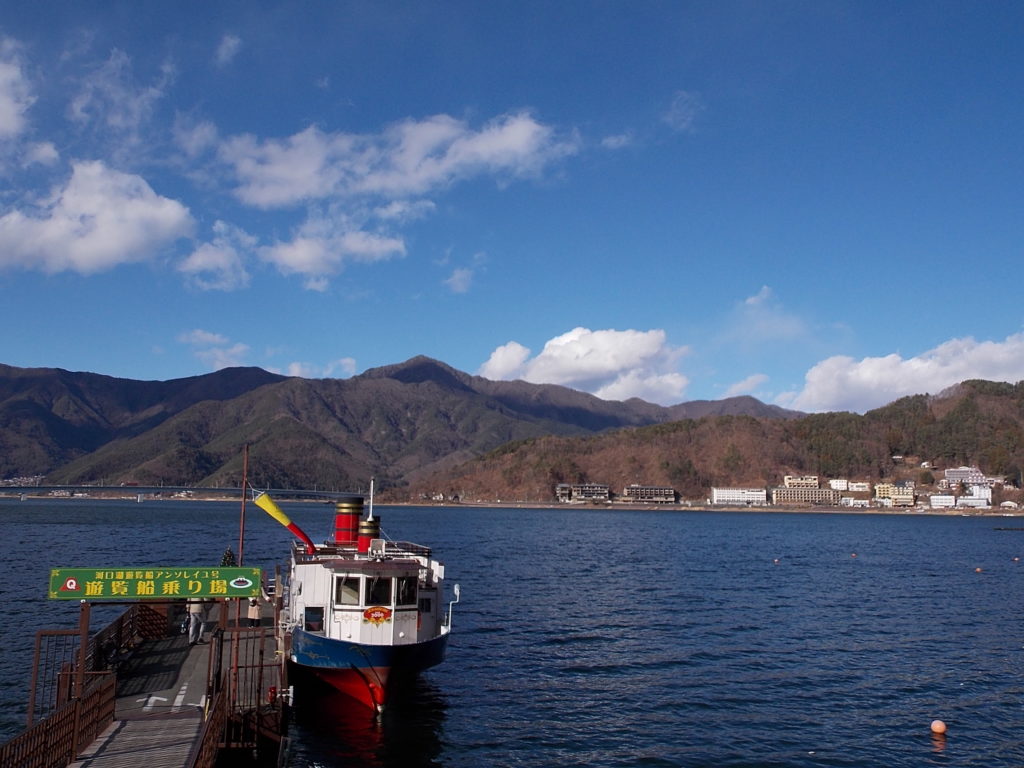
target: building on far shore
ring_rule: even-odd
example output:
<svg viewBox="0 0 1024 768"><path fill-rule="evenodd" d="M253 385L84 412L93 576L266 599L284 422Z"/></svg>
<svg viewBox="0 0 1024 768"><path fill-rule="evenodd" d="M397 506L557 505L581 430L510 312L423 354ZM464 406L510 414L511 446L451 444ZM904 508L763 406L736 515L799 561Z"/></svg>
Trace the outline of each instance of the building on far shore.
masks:
<svg viewBox="0 0 1024 768"><path fill-rule="evenodd" d="M816 475L794 476L786 475L784 478L784 488L811 488L816 489L820 487L819 477Z"/></svg>
<svg viewBox="0 0 1024 768"><path fill-rule="evenodd" d="M650 486L635 484L631 484L623 489L622 500L627 502L648 503L674 503L676 500L676 493L675 489L670 487Z"/></svg>
<svg viewBox="0 0 1024 768"><path fill-rule="evenodd" d="M975 485L988 484L988 480L978 467L972 467L963 466L956 468L944 469L944 479L948 482L948 487L953 488L962 483L968 486Z"/></svg>
<svg viewBox="0 0 1024 768"><path fill-rule="evenodd" d="M556 485L555 490L556 500L564 503L602 501L606 502L610 500L609 486L605 484L591 483L566 484L561 483Z"/></svg>
<svg viewBox="0 0 1024 768"><path fill-rule="evenodd" d="M875 498L882 506L905 507L913 506L915 502L915 485L909 481L898 483L875 483Z"/></svg>
<svg viewBox="0 0 1024 768"><path fill-rule="evenodd" d="M710 503L716 505L763 506L767 505L767 490L763 488L720 488L712 487Z"/></svg>
<svg viewBox="0 0 1024 768"><path fill-rule="evenodd" d="M772 489L772 503L777 505L794 504L811 504L838 505L840 500L840 492L830 488L808 487L777 487Z"/></svg>

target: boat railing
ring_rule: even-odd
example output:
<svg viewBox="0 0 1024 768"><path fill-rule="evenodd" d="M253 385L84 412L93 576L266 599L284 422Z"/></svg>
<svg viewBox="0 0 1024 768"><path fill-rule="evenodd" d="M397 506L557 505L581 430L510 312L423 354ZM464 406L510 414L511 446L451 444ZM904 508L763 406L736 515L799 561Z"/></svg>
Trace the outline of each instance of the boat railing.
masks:
<svg viewBox="0 0 1024 768"><path fill-rule="evenodd" d="M314 563L325 557L350 558L358 557L356 547L349 545L338 545L327 543L318 546L315 554L306 553L305 545L296 541L293 545L293 556L296 563ZM419 557L430 558L432 552L429 547L405 541L395 541L384 539L380 539L383 543L383 556L392 558L409 557Z"/></svg>

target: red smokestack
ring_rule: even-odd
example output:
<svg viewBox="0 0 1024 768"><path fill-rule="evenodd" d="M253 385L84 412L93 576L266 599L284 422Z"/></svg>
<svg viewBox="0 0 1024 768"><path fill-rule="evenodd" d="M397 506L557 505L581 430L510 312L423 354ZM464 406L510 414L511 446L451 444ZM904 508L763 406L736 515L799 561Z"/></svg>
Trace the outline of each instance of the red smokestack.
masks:
<svg viewBox="0 0 1024 768"><path fill-rule="evenodd" d="M369 552L370 541L375 538L380 538L380 529L379 516L375 516L374 518L360 521L358 525L358 544L357 551L363 555Z"/></svg>
<svg viewBox="0 0 1024 768"><path fill-rule="evenodd" d="M335 502L335 543L339 546L350 546L357 543L359 522L363 512L363 498L356 497Z"/></svg>

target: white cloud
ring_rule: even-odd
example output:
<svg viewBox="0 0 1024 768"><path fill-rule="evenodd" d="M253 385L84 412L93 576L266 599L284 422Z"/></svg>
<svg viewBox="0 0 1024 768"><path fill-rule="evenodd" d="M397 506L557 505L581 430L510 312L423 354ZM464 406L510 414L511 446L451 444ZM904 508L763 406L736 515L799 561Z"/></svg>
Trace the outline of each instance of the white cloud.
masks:
<svg viewBox="0 0 1024 768"><path fill-rule="evenodd" d="M177 338L179 342L195 346L202 346L225 345L229 342L228 338L220 334L199 329L195 329L191 331L181 333Z"/></svg>
<svg viewBox="0 0 1024 768"><path fill-rule="evenodd" d="M238 228L218 220L214 225L214 237L211 242L201 244L178 266L178 270L190 277L192 283L203 290L232 290L245 287L249 284L249 275L244 265L244 256L252 251L256 245L256 239Z"/></svg>
<svg viewBox="0 0 1024 768"><path fill-rule="evenodd" d="M934 393L967 379L981 379L1011 382L1024 381L1024 334L1014 334L1001 341L977 341L972 338L952 339L916 357L904 359L897 354L855 360L847 356L834 356L816 364L806 373L804 390L784 399L791 408L815 412L844 410L862 412L881 406L901 397L915 394Z"/></svg>
<svg viewBox="0 0 1024 768"><path fill-rule="evenodd" d="M471 286L473 275L473 271L465 268L455 268L452 273L443 283L454 293L464 293L468 292Z"/></svg>
<svg viewBox="0 0 1024 768"><path fill-rule="evenodd" d="M373 263L405 254L405 243L401 238L384 232L371 232L360 228L359 223L339 210L332 209L325 213L312 216L303 223L290 241L281 242L259 249L261 259L274 265L284 275L301 275L306 277L306 287L312 290L325 290L326 278L340 272L350 263Z"/></svg>
<svg viewBox="0 0 1024 768"><path fill-rule="evenodd" d="M142 143L141 131L151 121L156 104L165 96L168 87L174 79L174 69L165 63L153 85L136 85L130 57L119 49L114 49L107 60L83 79L80 90L69 104L68 112L70 119L82 125L91 124L110 132L117 143L118 153L125 154Z"/></svg>
<svg viewBox="0 0 1024 768"><path fill-rule="evenodd" d="M219 66L223 66L231 62L235 57L241 48L242 42L240 38L232 34L225 34L218 45L215 56L215 61Z"/></svg>
<svg viewBox="0 0 1024 768"><path fill-rule="evenodd" d="M558 139L553 129L538 122L526 112L498 117L479 130L473 130L464 122L446 115L400 122L373 136L323 132L314 125L286 139L258 141L253 135L238 135L221 143L220 158L231 167L239 184L234 193L245 203L264 208L281 207L334 196L369 195L395 199L424 194L457 180L484 174L519 177L538 174L549 162L577 151L577 141Z"/></svg>
<svg viewBox="0 0 1024 768"><path fill-rule="evenodd" d="M631 370L619 374L612 382L595 390L593 394L605 400L627 400L631 398L639 398L645 401L667 405L679 403L689 383L687 377L679 373L654 373L647 370Z"/></svg>
<svg viewBox="0 0 1024 768"><path fill-rule="evenodd" d="M20 57L20 45L7 37L0 41L0 140L13 138L23 133L27 125L26 114L35 100Z"/></svg>
<svg viewBox="0 0 1024 768"><path fill-rule="evenodd" d="M356 359L349 357L343 357L329 363L325 366L324 377L347 378L352 376L357 372Z"/></svg>
<svg viewBox="0 0 1024 768"><path fill-rule="evenodd" d="M262 208L289 206L309 200L327 197L343 186L343 181L353 173L353 158L357 154L356 139L350 136L325 134L313 125L303 131L284 140L269 140L261 142L250 133L226 139L220 146L220 158L232 167L241 185L236 189L236 195L245 203Z"/></svg>
<svg viewBox="0 0 1024 768"><path fill-rule="evenodd" d="M389 221L393 220L401 222L406 222L422 218L436 210L436 205L432 201L426 200L411 201L407 200L394 200L382 206L375 208L373 212L375 217L381 220Z"/></svg>
<svg viewBox="0 0 1024 768"><path fill-rule="evenodd" d="M244 365L249 352L249 346L242 343L231 343L229 339L223 335L199 329L195 329L178 335L178 341L191 346L196 357L208 365L211 369L216 370Z"/></svg>
<svg viewBox="0 0 1024 768"><path fill-rule="evenodd" d="M101 162L74 162L72 175L66 186L57 190L27 213L16 209L0 217L0 266L39 269L51 273L69 271L90 274L106 270L121 264L149 260L173 240L191 234L193 221L188 209L176 201L160 196L139 176L111 170Z"/></svg>
<svg viewBox="0 0 1024 768"><path fill-rule="evenodd" d="M196 158L205 151L217 145L218 139L218 130L212 122L206 121L194 122L179 113L176 117L172 130L175 142L186 154L190 158Z"/></svg>
<svg viewBox="0 0 1024 768"><path fill-rule="evenodd" d="M488 378L507 379L519 378L530 382L558 384L589 392L603 398L625 399L639 397L664 404L680 402L690 381L676 370L679 359L689 350L667 345L664 331L608 330L595 331L578 327L548 341L541 353L531 359L529 349L514 341L497 348L477 373Z"/></svg>
<svg viewBox="0 0 1024 768"><path fill-rule="evenodd" d="M765 343L779 342L791 342L802 339L807 340L811 334L803 319L786 310L778 300L770 287L765 285L755 294L744 299L736 304L721 334L723 344L744 349L762 348Z"/></svg>
<svg viewBox="0 0 1024 768"><path fill-rule="evenodd" d="M676 92L668 109L662 119L676 132L687 133L692 133L697 119L706 108L699 94L682 90Z"/></svg>
<svg viewBox="0 0 1024 768"><path fill-rule="evenodd" d="M754 374L732 385L725 392L724 397L731 397L750 394L770 379L766 374Z"/></svg>
<svg viewBox="0 0 1024 768"><path fill-rule="evenodd" d="M319 369L311 364L299 362L292 362L285 368L285 375L289 376L305 378L318 378Z"/></svg>
<svg viewBox="0 0 1024 768"><path fill-rule="evenodd" d="M746 298L743 303L747 306L754 307L763 305L772 300L774 296L772 289L768 286L764 284L757 294Z"/></svg>
<svg viewBox="0 0 1024 768"><path fill-rule="evenodd" d="M300 235L288 242L262 248L260 252L263 259L274 265L284 274L301 274L311 279L308 287L318 290L323 290L323 278L340 272L347 261L368 262L380 261L405 252L404 244L401 239L355 231L323 237Z"/></svg>
<svg viewBox="0 0 1024 768"><path fill-rule="evenodd" d="M325 291L328 279L353 262L371 263L406 254L405 239L388 229L430 214L437 205L422 196L459 180L486 174L501 179L538 175L551 161L576 151L577 141L559 139L553 130L523 112L498 117L476 131L466 123L446 115L399 122L376 134L359 135L324 131L313 125L287 138L263 140L248 134L231 137L219 143L218 158L230 168L237 183L234 193L243 203L264 209L316 204L323 210L311 210L306 220L287 237L260 249L260 256L286 274L304 276L307 289ZM447 284L456 292L468 290L470 271L453 273ZM205 144L209 131L192 142L192 133L182 128L178 141L186 147Z"/></svg>
<svg viewBox="0 0 1024 768"><path fill-rule="evenodd" d="M241 342L227 347L197 350L195 354L201 360L205 362L214 370L220 370L225 368L243 366L249 353L249 347Z"/></svg>
<svg viewBox="0 0 1024 768"><path fill-rule="evenodd" d="M511 341L506 344L498 347L492 352L489 358L478 370L479 375L492 380L507 380L517 378L523 371L524 366L530 355L530 349L517 342Z"/></svg>
<svg viewBox="0 0 1024 768"><path fill-rule="evenodd" d="M54 165L60 158L59 152L51 142L40 142L33 143L25 147L22 164L26 167L37 164L44 165Z"/></svg>
<svg viewBox="0 0 1024 768"><path fill-rule="evenodd" d="M629 133L607 136L602 139L600 143L603 148L614 150L623 148L632 145L634 141L633 136Z"/></svg>
<svg viewBox="0 0 1024 768"><path fill-rule="evenodd" d="M353 358L345 357L330 362L323 366L302 362L290 362L283 371L272 368L268 369L285 375L310 379L321 378L348 378L356 373L356 362Z"/></svg>

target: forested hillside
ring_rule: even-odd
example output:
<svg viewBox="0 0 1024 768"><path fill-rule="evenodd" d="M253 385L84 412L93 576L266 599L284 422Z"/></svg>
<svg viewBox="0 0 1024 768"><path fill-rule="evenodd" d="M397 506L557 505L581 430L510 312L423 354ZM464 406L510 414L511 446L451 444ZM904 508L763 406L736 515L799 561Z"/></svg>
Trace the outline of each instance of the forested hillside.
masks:
<svg viewBox="0 0 1024 768"><path fill-rule="evenodd" d="M548 436L506 445L447 473L413 485L409 497L442 493L468 499L540 500L551 496L555 483L594 482L607 484L617 493L630 483L672 486L685 498L704 499L712 486L742 486L763 487L780 485L785 474L806 474L864 480L909 479L929 485L937 473L920 465L926 462L934 468L974 464L990 475L1006 477L1012 485L1019 485L1024 464L1024 386L970 380L939 395L908 397L863 415L848 413L814 414L791 420L770 420L741 416L716 416L614 431L591 437L571 439Z"/></svg>

